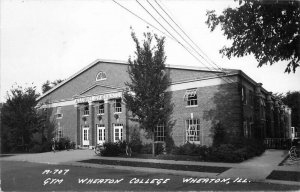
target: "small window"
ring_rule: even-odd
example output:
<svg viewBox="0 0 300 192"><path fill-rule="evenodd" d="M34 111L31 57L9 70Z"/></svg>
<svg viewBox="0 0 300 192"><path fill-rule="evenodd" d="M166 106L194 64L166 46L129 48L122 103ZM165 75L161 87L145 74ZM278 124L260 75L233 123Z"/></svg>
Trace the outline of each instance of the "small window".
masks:
<svg viewBox="0 0 300 192"><path fill-rule="evenodd" d="M57 109L56 114L55 114L57 119L61 119L63 115L62 115L61 111L61 107L57 107Z"/></svg>
<svg viewBox="0 0 300 192"><path fill-rule="evenodd" d="M121 99L115 99L114 102L114 112L117 113L121 113L122 112Z"/></svg>
<svg viewBox="0 0 300 192"><path fill-rule="evenodd" d="M197 106L197 89L188 89L190 90L186 90L186 92L184 96L184 100L187 101L187 105L190 106Z"/></svg>
<svg viewBox="0 0 300 192"><path fill-rule="evenodd" d="M157 125L156 130L155 128L154 135L155 141L160 142L166 141L165 140L165 128L164 124L160 124L162 125Z"/></svg>
<svg viewBox="0 0 300 192"><path fill-rule="evenodd" d="M89 106L85 106L83 112L84 117L85 116L89 116Z"/></svg>
<svg viewBox="0 0 300 192"><path fill-rule="evenodd" d="M102 71L101 71L97 74L96 79L96 81L100 81L108 79L107 78L106 73Z"/></svg>
<svg viewBox="0 0 300 192"><path fill-rule="evenodd" d="M99 104L98 114L104 114L104 101L100 101Z"/></svg>
<svg viewBox="0 0 300 192"><path fill-rule="evenodd" d="M186 141L189 142L197 144L200 144L200 120L198 119L188 119L190 120L186 120Z"/></svg>

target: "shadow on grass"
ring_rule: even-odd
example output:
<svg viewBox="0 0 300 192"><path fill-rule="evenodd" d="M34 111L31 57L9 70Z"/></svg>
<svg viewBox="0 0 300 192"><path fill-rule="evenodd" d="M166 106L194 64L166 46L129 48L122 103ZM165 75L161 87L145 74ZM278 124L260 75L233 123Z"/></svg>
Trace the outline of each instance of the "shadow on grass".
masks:
<svg viewBox="0 0 300 192"><path fill-rule="evenodd" d="M88 160L79 161L79 162L106 165L128 166L133 167L141 167L154 168L163 169L180 170L185 171L202 172L217 173L221 173L231 168L229 167L220 167L191 165L173 164L160 163L144 162L131 161L121 160L123 161L115 160L93 159L90 159Z"/></svg>
<svg viewBox="0 0 300 192"><path fill-rule="evenodd" d="M274 170L276 171L272 171L270 175L266 178L268 179L277 180L294 181L300 182L300 172L292 171L278 171Z"/></svg>

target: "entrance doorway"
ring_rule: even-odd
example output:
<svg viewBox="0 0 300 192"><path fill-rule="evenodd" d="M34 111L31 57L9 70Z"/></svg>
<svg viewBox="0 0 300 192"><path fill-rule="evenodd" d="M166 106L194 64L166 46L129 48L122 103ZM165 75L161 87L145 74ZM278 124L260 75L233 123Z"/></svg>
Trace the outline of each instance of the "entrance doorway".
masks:
<svg viewBox="0 0 300 192"><path fill-rule="evenodd" d="M89 127L84 127L82 130L82 136L83 134L82 140L83 138L82 145L87 147L88 145L89 147Z"/></svg>
<svg viewBox="0 0 300 192"><path fill-rule="evenodd" d="M103 144L105 141L105 126L100 124L100 125L98 124L96 125L97 129L97 144L99 145L103 145Z"/></svg>

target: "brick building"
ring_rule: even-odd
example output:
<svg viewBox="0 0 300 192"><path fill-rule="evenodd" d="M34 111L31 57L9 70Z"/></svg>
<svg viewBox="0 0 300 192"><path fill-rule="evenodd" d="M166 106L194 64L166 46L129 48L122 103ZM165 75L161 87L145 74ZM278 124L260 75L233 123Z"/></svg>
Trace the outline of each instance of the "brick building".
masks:
<svg viewBox="0 0 300 192"><path fill-rule="evenodd" d="M207 145L212 145L212 129L222 126L231 137L241 137L280 138L289 137L290 123L290 110L263 88L261 83L257 83L240 70L225 69L225 73L201 68L169 65L166 72L169 76L171 83L167 91L171 94L174 107L171 119L174 123L172 130L165 130L164 126L159 125L156 130L156 140L163 141L167 133L170 135L176 146L181 145L188 141L196 144ZM128 66L127 62L101 60L97 60L38 98L38 107L47 111L49 118L55 120L55 137L68 137L78 145L82 147L91 147L99 143L129 139L133 129L137 124L129 120L131 113L126 109L126 105L122 101L122 95L125 88L124 83L130 81L127 71Z"/></svg>

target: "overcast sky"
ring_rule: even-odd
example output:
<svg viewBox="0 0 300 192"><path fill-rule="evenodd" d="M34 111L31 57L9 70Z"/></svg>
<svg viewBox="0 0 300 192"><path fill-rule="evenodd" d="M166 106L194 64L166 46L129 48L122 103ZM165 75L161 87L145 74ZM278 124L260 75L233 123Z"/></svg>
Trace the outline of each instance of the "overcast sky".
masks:
<svg viewBox="0 0 300 192"><path fill-rule="evenodd" d="M0 100L5 101L6 93L14 84L29 86L33 83L41 93L40 86L47 80L66 79L96 59L125 60L134 53L134 45L130 35L130 25L140 38L144 31L154 32L160 35L165 35L151 27L147 29L148 25L122 8L111 0L94 0L90 1L80 0L3 0L1 4L1 92ZM207 10L215 9L219 12L227 7L236 5L232 0L214 1L204 0L200 1L158 0L172 16L172 17L197 44L206 55L221 67L228 68L241 69L257 82L262 82L265 89L274 92L284 92L296 90L300 90L300 69L294 74L285 74L284 72L287 62L283 62L268 66L257 68L257 62L252 55L242 58L233 58L229 60L218 52L225 45L230 45L230 41L226 40L219 28L211 33L205 23ZM192 56L178 43L167 36L166 45L167 64L188 65L205 67ZM123 5L156 27L163 31L162 27L158 24L134 1L115 0ZM158 19L158 16L145 0L140 2ZM163 22L164 27L168 25ZM155 5L155 1L150 1Z"/></svg>

